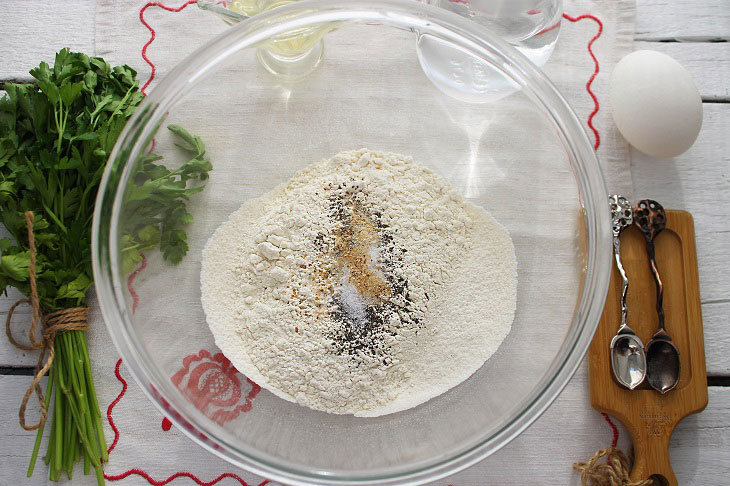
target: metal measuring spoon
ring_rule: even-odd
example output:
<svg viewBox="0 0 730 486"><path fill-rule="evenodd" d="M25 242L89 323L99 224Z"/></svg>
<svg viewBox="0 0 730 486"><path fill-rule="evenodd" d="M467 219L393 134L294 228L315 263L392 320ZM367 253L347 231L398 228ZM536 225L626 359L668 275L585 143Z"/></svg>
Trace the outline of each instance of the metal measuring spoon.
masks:
<svg viewBox="0 0 730 486"><path fill-rule="evenodd" d="M618 383L627 388L633 389L643 382L646 375L646 357L642 341L636 336L634 332L627 324L627 311L626 300L629 282L621 260L619 234L626 228L631 225L633 220L632 207L627 199L619 195L610 195L609 202L612 217L613 243L616 264L623 281L621 300L621 324L616 335L611 342L611 365L613 374Z"/></svg>
<svg viewBox="0 0 730 486"><path fill-rule="evenodd" d="M646 346L647 370L647 379L651 387L663 394L673 389L678 383L680 372L680 366L679 353L664 325L665 318L663 308L663 284L660 278L655 259L654 240L657 236L666 226L666 215L663 207L656 201L646 199L638 202L634 212L634 222L645 237L650 266L656 284L657 300L656 306L659 322L658 330Z"/></svg>

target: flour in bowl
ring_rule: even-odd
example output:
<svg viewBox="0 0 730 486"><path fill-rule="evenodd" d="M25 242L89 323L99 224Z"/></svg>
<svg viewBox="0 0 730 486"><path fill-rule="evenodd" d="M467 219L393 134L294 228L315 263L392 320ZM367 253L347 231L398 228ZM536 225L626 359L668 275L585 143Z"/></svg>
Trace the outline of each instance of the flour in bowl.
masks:
<svg viewBox="0 0 730 486"><path fill-rule="evenodd" d="M364 150L343 152L303 169L286 184L261 197L248 201L214 232L203 252L201 283L203 308L217 345L240 372L281 398L330 413L376 416L412 408L460 384L484 364L509 333L516 306L516 257L508 232L484 210L462 199L438 174L402 155Z"/></svg>

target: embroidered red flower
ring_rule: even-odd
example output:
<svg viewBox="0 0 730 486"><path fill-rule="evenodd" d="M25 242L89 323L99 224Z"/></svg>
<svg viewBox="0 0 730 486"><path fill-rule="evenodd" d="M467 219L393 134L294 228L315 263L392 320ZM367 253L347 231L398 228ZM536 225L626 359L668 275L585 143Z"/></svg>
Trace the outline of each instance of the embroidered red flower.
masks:
<svg viewBox="0 0 730 486"><path fill-rule="evenodd" d="M181 392L201 411L207 416L221 425L251 410L254 397L258 394L261 389L257 384L240 374L225 356L221 352L213 355L206 350L202 350L198 353L187 356L183 359L183 367L171 379ZM242 384L245 380L245 396L242 390Z"/></svg>

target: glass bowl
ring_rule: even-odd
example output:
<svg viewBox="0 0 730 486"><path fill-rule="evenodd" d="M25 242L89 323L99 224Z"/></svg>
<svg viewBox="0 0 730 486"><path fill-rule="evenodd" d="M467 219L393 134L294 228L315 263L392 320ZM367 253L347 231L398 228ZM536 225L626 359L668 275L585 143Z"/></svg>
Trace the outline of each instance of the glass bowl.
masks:
<svg viewBox="0 0 730 486"><path fill-rule="evenodd" d="M566 385L585 354L602 310L610 273L610 232L605 187L594 150L574 111L543 74L521 54L484 28L451 12L415 2L390 0L341 2L326 0L298 2L257 16L234 27L196 51L170 73L146 98L119 138L103 178L96 207L93 232L94 277L104 319L127 368L152 401L196 443L236 465L274 480L297 484L415 484L445 476L477 462L509 442L539 416ZM363 147L408 155L445 177L465 199L485 208L509 231L515 246L518 269L517 309L512 329L496 353L472 376L448 392L414 408L381 417L363 418L318 412L281 399L251 383L234 370L216 348L200 302L201 251L211 233L246 200L263 195L307 165L343 150ZM123 225L139 223L126 217L140 165L152 147L168 166L186 160L165 126L177 123L204 140L213 168L204 191L190 197L188 208L194 219L187 227L189 252L177 266L166 262L157 250L145 251L144 269L131 276L124 255ZM490 67L518 91L480 103L471 96L465 101L431 82L470 67L462 65L428 77L422 69L416 46L426 37L475 60L471 66ZM297 29L326 29L324 61L312 74L295 83L284 82L256 63L256 50Z"/></svg>

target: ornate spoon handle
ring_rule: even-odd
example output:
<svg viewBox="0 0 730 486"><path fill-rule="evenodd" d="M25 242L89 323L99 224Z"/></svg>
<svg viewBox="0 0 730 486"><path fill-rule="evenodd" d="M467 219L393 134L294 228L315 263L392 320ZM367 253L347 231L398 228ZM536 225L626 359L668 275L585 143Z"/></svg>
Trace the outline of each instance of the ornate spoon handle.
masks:
<svg viewBox="0 0 730 486"><path fill-rule="evenodd" d="M623 283L621 299L621 326L626 325L627 319L627 312L626 299L629 285L629 281L621 260L620 249L620 241L619 236L622 231L633 223L633 216L631 204L626 198L617 194L609 196L609 202L612 218L613 244L616 264L622 278Z"/></svg>
<svg viewBox="0 0 730 486"><path fill-rule="evenodd" d="M654 240L657 236L666 226L666 217L664 209L658 202L646 199L638 202L634 212L634 217L635 223L639 228L644 236L646 241L646 248L649 259L650 267L655 282L657 298L656 308L658 316L660 330L665 330L665 317L663 307L663 283L660 276L656 262Z"/></svg>

